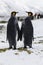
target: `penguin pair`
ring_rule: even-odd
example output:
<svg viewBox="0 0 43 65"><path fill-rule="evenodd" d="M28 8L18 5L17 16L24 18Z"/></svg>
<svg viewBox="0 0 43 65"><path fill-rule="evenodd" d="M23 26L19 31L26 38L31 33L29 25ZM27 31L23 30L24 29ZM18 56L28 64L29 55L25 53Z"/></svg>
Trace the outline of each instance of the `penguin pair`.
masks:
<svg viewBox="0 0 43 65"><path fill-rule="evenodd" d="M24 48L26 48L26 46L29 46L31 49L32 45L33 33L33 27L30 16L29 12L27 12L28 14L28 16L27 16L22 24L21 30L19 29L18 22L16 18L16 13L19 13L14 11L12 13L11 11L11 16L8 22L7 27L7 37L9 44L9 49L11 49L13 45L14 48L12 49L16 49L16 34L17 36L16 32L18 32L18 37L17 41L20 41L18 40L22 41L22 35L24 38Z"/></svg>

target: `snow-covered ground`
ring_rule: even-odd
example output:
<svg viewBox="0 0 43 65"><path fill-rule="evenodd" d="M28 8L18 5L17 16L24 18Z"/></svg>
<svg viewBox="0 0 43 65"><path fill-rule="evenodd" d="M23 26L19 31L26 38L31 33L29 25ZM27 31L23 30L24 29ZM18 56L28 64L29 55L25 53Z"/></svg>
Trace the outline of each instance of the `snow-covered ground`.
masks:
<svg viewBox="0 0 43 65"><path fill-rule="evenodd" d="M13 50L13 49L8 50L8 49L5 51L1 51L0 54L0 65L42 65L43 63L43 19L39 19L37 20L33 20L32 22L34 29L34 38L35 38L33 42L32 41L32 46L33 48L26 47L28 48L23 50L22 49L20 50L21 49L19 48L24 46L23 41L19 41L17 42L17 46L16 47L20 49ZM2 30L2 33L0 30L0 49L8 48L9 46L8 41L6 41L6 24L5 26Z"/></svg>

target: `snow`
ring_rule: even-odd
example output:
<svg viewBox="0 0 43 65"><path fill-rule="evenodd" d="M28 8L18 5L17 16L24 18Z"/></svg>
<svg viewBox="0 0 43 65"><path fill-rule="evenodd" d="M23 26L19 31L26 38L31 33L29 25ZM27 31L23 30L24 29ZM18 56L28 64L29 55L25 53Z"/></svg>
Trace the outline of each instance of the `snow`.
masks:
<svg viewBox="0 0 43 65"><path fill-rule="evenodd" d="M32 21L34 30L34 35L37 36L43 36L43 28L42 30L43 26L43 19L40 19Z"/></svg>
<svg viewBox="0 0 43 65"><path fill-rule="evenodd" d="M37 20L32 20L32 22L34 29L34 36L35 38L33 42L32 43L32 47L34 48L31 48L27 47L27 50L22 50L22 51L15 49L17 50L9 49L11 50L7 50L4 52L0 52L0 65L42 65L43 63L43 36L42 38L43 34L43 19L39 19ZM0 49L9 48L9 44L7 40L6 42L6 25L8 24L4 25L4 28L2 30L2 34L0 31ZM24 45L23 41L17 41L17 46L15 47L19 48L24 46ZM20 25L19 25L21 28L21 23L19 22ZM29 50L31 53L28 53ZM0 23L0 25L1 25L1 24ZM40 38L40 36L41 36L41 37ZM3 41L5 42L2 42ZM39 42L40 42L40 43L39 44Z"/></svg>

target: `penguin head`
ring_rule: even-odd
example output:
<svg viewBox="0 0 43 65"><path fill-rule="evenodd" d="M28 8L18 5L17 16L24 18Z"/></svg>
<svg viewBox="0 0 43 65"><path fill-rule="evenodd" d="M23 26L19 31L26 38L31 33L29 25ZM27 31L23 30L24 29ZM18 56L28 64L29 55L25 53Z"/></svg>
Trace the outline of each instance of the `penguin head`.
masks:
<svg viewBox="0 0 43 65"><path fill-rule="evenodd" d="M15 15L19 12L13 11L11 12L11 16L17 16Z"/></svg>

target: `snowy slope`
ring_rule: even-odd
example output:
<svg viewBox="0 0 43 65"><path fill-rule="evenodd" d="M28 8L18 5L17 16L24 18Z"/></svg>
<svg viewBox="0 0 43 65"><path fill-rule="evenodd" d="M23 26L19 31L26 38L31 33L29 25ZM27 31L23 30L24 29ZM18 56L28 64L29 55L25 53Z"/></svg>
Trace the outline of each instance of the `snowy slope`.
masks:
<svg viewBox="0 0 43 65"><path fill-rule="evenodd" d="M36 1L38 0L0 0L0 16L4 16L2 15L6 16L10 15L11 11L13 11L13 10L21 12L22 13L17 14L19 15L23 15L22 12L25 11L32 11L33 13L36 12L43 12L42 8L43 10L43 1L41 0Z"/></svg>
<svg viewBox="0 0 43 65"><path fill-rule="evenodd" d="M20 13L17 13L17 16L27 16L27 15L26 11L30 11L34 13L32 14L39 13L43 14L43 1L41 0L36 1L38 0L0 0L0 21L6 20L5 21L7 20L8 22L9 16L10 16L12 11L16 11Z"/></svg>

